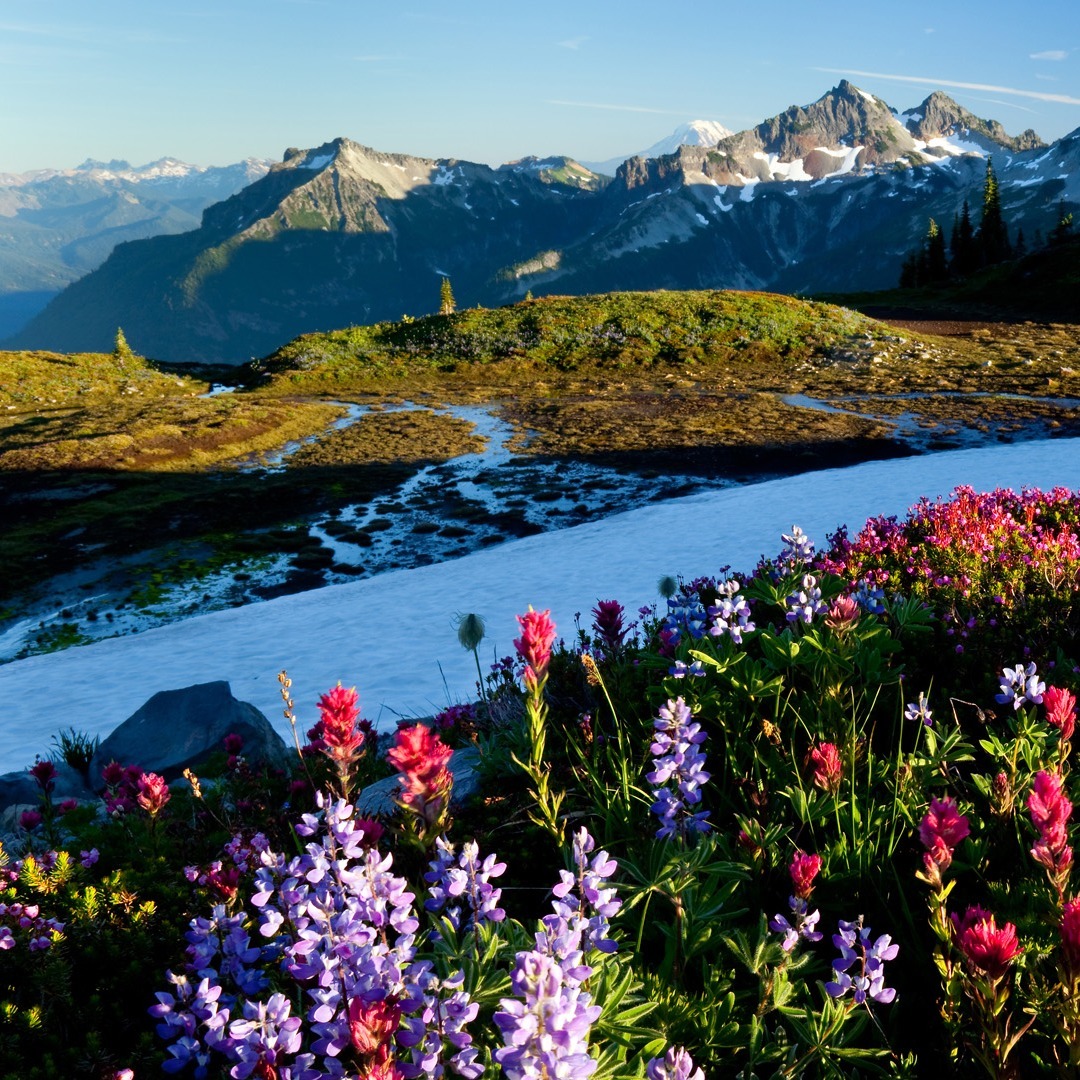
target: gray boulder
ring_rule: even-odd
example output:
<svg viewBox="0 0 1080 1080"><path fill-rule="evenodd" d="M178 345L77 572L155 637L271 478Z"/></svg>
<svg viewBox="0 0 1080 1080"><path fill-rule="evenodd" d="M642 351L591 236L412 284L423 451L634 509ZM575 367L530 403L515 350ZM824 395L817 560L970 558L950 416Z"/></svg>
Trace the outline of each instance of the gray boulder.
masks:
<svg viewBox="0 0 1080 1080"><path fill-rule="evenodd" d="M0 775L0 808L15 806L35 807L40 803L41 789L28 768ZM94 792L89 788L81 774L65 762L54 762L57 773L51 799L56 804L72 798L82 801L95 798Z"/></svg>
<svg viewBox="0 0 1080 1080"><path fill-rule="evenodd" d="M234 733L244 738L243 755L248 761L284 764L288 756L286 745L263 714L251 704L233 698L228 681L217 681L177 690L158 692L100 743L91 763L89 775L91 783L100 790L102 769L113 759L123 765L135 764L147 772L155 772L170 781L182 776L185 767L194 769L212 755L222 751L224 736Z"/></svg>

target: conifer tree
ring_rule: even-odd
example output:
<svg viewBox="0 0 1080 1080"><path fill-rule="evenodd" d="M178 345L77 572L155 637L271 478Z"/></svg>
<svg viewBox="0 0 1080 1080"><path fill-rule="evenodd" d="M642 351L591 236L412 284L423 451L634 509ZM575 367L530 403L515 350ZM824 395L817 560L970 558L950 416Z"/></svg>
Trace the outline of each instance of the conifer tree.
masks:
<svg viewBox="0 0 1080 1080"><path fill-rule="evenodd" d="M440 306L439 313L442 315L448 315L454 313L456 306L450 280L448 276L443 276L440 289Z"/></svg>
<svg viewBox="0 0 1080 1080"><path fill-rule="evenodd" d="M968 276L978 268L979 262L978 251L971 219L969 203L965 198L954 237L951 253L951 269L954 276L962 278Z"/></svg>
<svg viewBox="0 0 1080 1080"><path fill-rule="evenodd" d="M113 357L120 369L125 370L130 366L134 365L137 359L136 355L129 346L122 328L118 327L116 333L114 341Z"/></svg>
<svg viewBox="0 0 1080 1080"><path fill-rule="evenodd" d="M992 159L988 158L984 186L982 216L977 236L982 263L989 266L1009 257L1011 253L1007 230L1002 213L1000 201L1000 188L993 169Z"/></svg>
<svg viewBox="0 0 1080 1080"><path fill-rule="evenodd" d="M929 284L936 284L945 281L948 277L948 269L944 234L934 219L930 218L925 242L926 262L925 281Z"/></svg>

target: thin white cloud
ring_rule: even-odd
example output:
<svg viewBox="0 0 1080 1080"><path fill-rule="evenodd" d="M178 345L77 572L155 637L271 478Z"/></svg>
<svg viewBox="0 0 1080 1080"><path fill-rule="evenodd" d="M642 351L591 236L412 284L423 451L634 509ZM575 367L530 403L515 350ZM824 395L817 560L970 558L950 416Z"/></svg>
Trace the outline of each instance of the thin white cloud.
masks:
<svg viewBox="0 0 1080 1080"><path fill-rule="evenodd" d="M584 35L558 42L559 47L575 51L579 50L582 44L588 40L588 36Z"/></svg>
<svg viewBox="0 0 1080 1080"><path fill-rule="evenodd" d="M554 99L548 99L546 103L551 105L617 111L621 111L665 115L684 115L686 114L672 110L640 106L605 103L586 102Z"/></svg>
<svg viewBox="0 0 1080 1080"><path fill-rule="evenodd" d="M1034 91L989 84L973 83L923 76L915 76L891 74L849 69L840 69L820 67L813 69L823 72L850 76L889 80L901 82L988 92L1011 95L1049 102L1073 105L1080 105L1080 98L1065 95Z"/></svg>
<svg viewBox="0 0 1080 1080"><path fill-rule="evenodd" d="M1069 55L1066 50L1047 50L1041 52L1030 54L1030 59L1037 60L1064 61Z"/></svg>

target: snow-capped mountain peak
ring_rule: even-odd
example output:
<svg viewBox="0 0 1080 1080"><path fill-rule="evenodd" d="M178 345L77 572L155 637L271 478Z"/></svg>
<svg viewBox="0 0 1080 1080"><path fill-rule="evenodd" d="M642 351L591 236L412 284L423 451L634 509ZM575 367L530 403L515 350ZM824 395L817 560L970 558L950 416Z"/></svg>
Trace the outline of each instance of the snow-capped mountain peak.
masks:
<svg viewBox="0 0 1080 1080"><path fill-rule="evenodd" d="M609 176L613 176L624 161L632 157L654 158L675 153L682 145L713 147L721 140L732 135L732 131L717 121L707 120L692 120L679 126L669 135L645 149L601 162L580 162L594 172Z"/></svg>

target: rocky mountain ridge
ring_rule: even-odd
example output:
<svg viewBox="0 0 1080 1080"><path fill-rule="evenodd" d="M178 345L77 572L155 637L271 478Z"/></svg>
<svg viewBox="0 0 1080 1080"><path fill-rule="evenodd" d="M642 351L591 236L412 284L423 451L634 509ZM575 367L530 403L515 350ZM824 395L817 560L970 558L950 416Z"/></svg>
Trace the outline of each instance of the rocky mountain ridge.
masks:
<svg viewBox="0 0 1080 1080"><path fill-rule="evenodd" d="M976 209L991 152L1008 220L1031 236L1052 229L1061 207L1080 206L1080 131L1046 148L1031 132L1011 139L996 122L974 120L942 94L903 116L845 80L809 106L793 107L747 131L724 137L713 147L680 146L673 154L627 160L610 181L568 158L527 159L495 168L454 159L437 160L385 153L342 138L309 150L291 150L260 179L205 211L197 231L120 245L101 268L68 288L12 344L65 350L109 347L118 324L138 351L161 359L242 361L266 353L302 332L425 313L436 308L440 279L449 274L459 303L495 305L542 292L582 293L623 289L727 287L799 292L884 287L896 284L901 261L933 218L948 226L966 198Z"/></svg>

